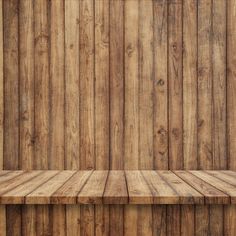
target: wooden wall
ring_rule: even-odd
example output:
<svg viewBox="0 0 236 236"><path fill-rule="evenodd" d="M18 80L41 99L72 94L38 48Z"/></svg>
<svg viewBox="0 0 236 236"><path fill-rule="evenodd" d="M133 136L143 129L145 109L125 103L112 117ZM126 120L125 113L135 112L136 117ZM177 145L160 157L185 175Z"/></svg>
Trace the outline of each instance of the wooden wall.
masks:
<svg viewBox="0 0 236 236"><path fill-rule="evenodd" d="M0 46L1 82L0 112L1 166L5 169L140 169L236 169L236 159L233 155L236 151L236 34L236 0L66 0L9 0L1 2L1 16L0 37L2 38Z"/></svg>
<svg viewBox="0 0 236 236"><path fill-rule="evenodd" d="M236 169L236 0L0 0L0 169L197 169ZM192 235L192 231L180 232L188 222L198 222L198 235L221 235L222 231L233 230L229 226L236 215L236 207L209 206L163 206L157 211L164 215L155 215L151 206L95 206L91 205L81 206L14 206L0 207L0 228L5 230L7 235L36 234L35 224L47 233L48 227L53 230L54 235L65 235L65 224L69 225L68 230L77 230L76 225L81 224L81 235L103 234L109 221L114 223L111 232L119 232L130 219L134 230L138 229L144 236L148 229L140 227L140 222L144 221L146 226L150 226L156 217L166 217L174 226L166 227L167 235L173 235L173 229L177 229L175 235ZM189 220L181 226L180 215ZM161 231L155 231L156 235L166 235ZM221 225L223 217L226 225ZM209 223L209 219L213 219L214 224ZM54 221L49 225L49 219Z"/></svg>

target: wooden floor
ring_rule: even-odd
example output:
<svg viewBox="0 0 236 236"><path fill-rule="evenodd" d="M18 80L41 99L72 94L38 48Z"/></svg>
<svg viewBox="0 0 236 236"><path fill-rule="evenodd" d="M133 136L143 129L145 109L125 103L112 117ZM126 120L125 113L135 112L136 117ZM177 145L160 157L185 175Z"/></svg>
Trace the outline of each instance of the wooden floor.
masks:
<svg viewBox="0 0 236 236"><path fill-rule="evenodd" d="M39 171L0 171L0 203L3 204L97 204L236 204L236 172L230 171L69 171Z"/></svg>

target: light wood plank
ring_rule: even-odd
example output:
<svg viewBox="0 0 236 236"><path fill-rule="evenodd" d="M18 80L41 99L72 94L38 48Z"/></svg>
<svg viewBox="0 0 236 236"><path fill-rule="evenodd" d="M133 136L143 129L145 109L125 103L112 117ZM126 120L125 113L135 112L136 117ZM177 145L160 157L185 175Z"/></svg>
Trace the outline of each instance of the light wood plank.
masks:
<svg viewBox="0 0 236 236"><path fill-rule="evenodd" d="M93 171L80 171L76 173L66 182L66 183L53 193L50 199L50 202L53 204L76 204L76 199L78 194L82 188L86 183L92 172Z"/></svg>
<svg viewBox="0 0 236 236"><path fill-rule="evenodd" d="M130 0L132 1L125 1L125 6L124 10L125 18L124 26L125 42L124 48L125 54L125 110L125 118L124 122L125 126L124 149L124 168L130 170L134 169L138 169L138 163L139 133L139 82L139 75L138 52L138 34L139 12L139 1Z"/></svg>
<svg viewBox="0 0 236 236"><path fill-rule="evenodd" d="M229 195L231 199L231 203L233 204L236 203L236 189L231 185L215 177L210 175L207 173L203 171L191 171L192 174L200 178L210 184L214 187Z"/></svg>
<svg viewBox="0 0 236 236"><path fill-rule="evenodd" d="M0 184L6 181L14 178L22 174L24 172L22 171L13 171L15 172L11 172L3 176L1 176L0 180Z"/></svg>
<svg viewBox="0 0 236 236"><path fill-rule="evenodd" d="M153 115L154 121L154 138L153 143L154 147L154 169L168 169L168 77L167 73L168 63L168 51L167 28L168 22L167 24L168 17L167 19L168 0L159 0L153 1L154 19L154 77L154 99L153 103L154 107Z"/></svg>
<svg viewBox="0 0 236 236"><path fill-rule="evenodd" d="M49 48L49 43L50 37L49 26L50 20L49 18L50 14L48 4L48 0L34 0L34 41L35 48L34 49L35 62L34 66L35 78L35 95L35 102L34 106L35 112L35 137L34 152L35 158L33 162L34 169L48 169L49 165L49 100Z"/></svg>
<svg viewBox="0 0 236 236"><path fill-rule="evenodd" d="M227 125L228 155L229 159L228 166L230 170L236 170L236 162L235 158L236 148L235 142L236 140L236 118L235 120L236 114L236 82L235 78L236 70L236 66L235 62L236 58L236 40L235 42L236 34L236 23L235 25L236 17L236 0L228 0L227 3Z"/></svg>
<svg viewBox="0 0 236 236"><path fill-rule="evenodd" d="M153 197L152 193L147 184L141 172L142 171L125 171L126 178L127 182L128 193L129 197L129 204L152 204L153 202Z"/></svg>
<svg viewBox="0 0 236 236"><path fill-rule="evenodd" d="M169 114L169 169L183 169L183 158L182 160L183 152L183 125L182 118L183 110L182 103L183 105L182 94L182 83L183 85L182 76L182 13L182 1L178 0L174 1L169 1L168 10L168 84L169 94L168 98Z"/></svg>
<svg viewBox="0 0 236 236"><path fill-rule="evenodd" d="M153 169L153 79L154 81L153 74L153 16L153 2L150 0L140 0L139 11L140 9L139 16L139 133L140 131L139 140L139 169Z"/></svg>
<svg viewBox="0 0 236 236"><path fill-rule="evenodd" d="M111 171L113 172L109 172L104 193L103 196L103 203L106 204L124 204L128 203L128 197L127 188L126 184L125 175L124 171Z"/></svg>
<svg viewBox="0 0 236 236"><path fill-rule="evenodd" d="M226 138L226 104L227 106L226 97L226 18L227 16L226 11L226 7L227 1L214 0L212 7L212 48L212 67L213 75L212 73L213 83L213 115L214 119L213 128L213 165L215 170L227 168L227 156L226 149L227 151Z"/></svg>
<svg viewBox="0 0 236 236"><path fill-rule="evenodd" d="M145 179L152 193L153 197L153 203L156 204L175 204L179 203L179 197L177 193L169 186L167 182L162 179L155 171L142 171L143 176Z"/></svg>
<svg viewBox="0 0 236 236"><path fill-rule="evenodd" d="M94 18L94 1L88 0L80 1L80 34L79 32L80 42L80 68L79 77L80 91L79 95L80 103L80 167L82 169L91 169L95 167L94 150L94 70Z"/></svg>
<svg viewBox="0 0 236 236"><path fill-rule="evenodd" d="M78 203L89 204L100 204L102 203L102 199L105 187L108 174L108 171L98 171L100 170L93 172L86 184L79 193L77 199Z"/></svg>
<svg viewBox="0 0 236 236"><path fill-rule="evenodd" d="M236 187L236 176L227 175L227 174L217 171L205 171L209 174L226 182Z"/></svg>
<svg viewBox="0 0 236 236"><path fill-rule="evenodd" d="M153 210L153 236L166 236L167 234L166 229L167 231L167 223L166 212L167 214L166 206L164 205L154 205L152 206Z"/></svg>
<svg viewBox="0 0 236 236"><path fill-rule="evenodd" d="M96 206L88 204L90 205L82 205L81 208L81 223L80 234L81 236L94 235L95 231L94 226L94 207Z"/></svg>
<svg viewBox="0 0 236 236"><path fill-rule="evenodd" d="M80 104L79 95L79 71L80 67L79 58L80 51L79 50L79 19L80 1L65 1L65 60L65 165L66 169L78 169L80 160L79 151L79 146L80 142L79 135L80 130L79 123L79 102Z"/></svg>
<svg viewBox="0 0 236 236"><path fill-rule="evenodd" d="M4 193L0 196L0 203L3 204L24 204L25 201L24 200L26 195L27 195L33 191L46 182L58 173L58 171L48 171L46 172L44 171L34 178L29 180L28 181L23 183L11 190Z"/></svg>
<svg viewBox="0 0 236 236"><path fill-rule="evenodd" d="M0 228L2 236L6 236L6 220L7 222L6 215L6 209L5 205L0 205Z"/></svg>
<svg viewBox="0 0 236 236"><path fill-rule="evenodd" d="M212 169L213 165L212 150L212 129L213 125L212 120L212 71L212 36L211 31L212 21L212 2L213 1L210 0L198 1L198 161L199 165L198 168L203 169Z"/></svg>
<svg viewBox="0 0 236 236"><path fill-rule="evenodd" d="M125 205L124 210L124 235L126 236L130 236L137 235L138 223L138 207L137 205L133 205L127 204L129 205Z"/></svg>
<svg viewBox="0 0 236 236"><path fill-rule="evenodd" d="M80 206L78 205L74 205L74 204L72 205L66 205L66 235L75 235L80 236L80 224L81 220L80 213Z"/></svg>
<svg viewBox="0 0 236 236"><path fill-rule="evenodd" d="M96 205L95 208L95 235L98 236L109 236L109 219L110 221L109 215L110 205Z"/></svg>
<svg viewBox="0 0 236 236"><path fill-rule="evenodd" d="M109 105L109 47L110 43L109 38L109 0L94 1L95 7L95 76L96 80L95 83L95 141L96 169L109 169Z"/></svg>
<svg viewBox="0 0 236 236"><path fill-rule="evenodd" d="M235 225L236 219L236 205L226 205L224 208L224 235L228 236L232 236L236 235L236 223Z"/></svg>
<svg viewBox="0 0 236 236"><path fill-rule="evenodd" d="M25 197L25 203L28 204L36 204L34 203L41 204L49 204L50 202L50 198L54 192L60 188L63 184L75 174L75 171L71 171L67 170L69 171L64 171L60 172L55 176L45 183L40 186L35 190L29 194Z"/></svg>
<svg viewBox="0 0 236 236"><path fill-rule="evenodd" d="M50 1L50 96L50 148L49 165L50 169L64 169L64 116L65 112L64 105L64 78L64 70L65 66L64 61L64 29L64 1Z"/></svg>
<svg viewBox="0 0 236 236"><path fill-rule="evenodd" d="M174 173L199 192L204 195L205 203L208 204L225 204L230 203L230 200L229 196L215 188L211 185L199 178L195 176L188 172L184 171L174 171Z"/></svg>
<svg viewBox="0 0 236 236"><path fill-rule="evenodd" d="M33 169L34 155L34 35L33 0L29 0L25 1L19 1L19 38L20 36L19 45L19 57L20 65L19 70L20 82L19 86L20 100L19 108L20 107L20 137L19 158L20 160L19 167L23 169Z"/></svg>
<svg viewBox="0 0 236 236"><path fill-rule="evenodd" d="M123 169L124 163L123 157L124 151L123 141L124 137L124 126L123 122L124 118L124 100L123 102L124 96L124 50L123 52L124 44L124 0L110 0L110 64L109 66L110 70L110 89L109 87L110 95L110 155L111 161L110 165L111 169Z"/></svg>
<svg viewBox="0 0 236 236"><path fill-rule="evenodd" d="M182 204L191 204L195 203L196 204L200 204L204 203L204 198L202 194L201 194L189 185L186 183L180 178L170 171L158 171L158 173L173 189L179 196L179 202Z"/></svg>
<svg viewBox="0 0 236 236"><path fill-rule="evenodd" d="M183 1L183 130L184 134L183 139L183 169L197 169L197 0L191 0L189 1Z"/></svg>
<svg viewBox="0 0 236 236"><path fill-rule="evenodd" d="M181 236L195 236L195 223L194 219L195 215L194 209L195 211L194 205L181 205Z"/></svg>
<svg viewBox="0 0 236 236"><path fill-rule="evenodd" d="M32 179L42 173L42 171L31 171L29 172L25 172L22 174L15 176L13 177L15 178L10 178L9 180L5 181L0 184L0 195L2 195L8 191L13 189L22 184L28 181L34 180Z"/></svg>
<svg viewBox="0 0 236 236"><path fill-rule="evenodd" d="M22 224L21 228L22 226L21 232L22 230L22 235L26 236L29 235L35 236L37 235L36 232L36 212L35 205L22 205Z"/></svg>
<svg viewBox="0 0 236 236"><path fill-rule="evenodd" d="M180 236L181 234L181 212L180 205L170 205L168 206L167 207L167 234L168 236L171 235Z"/></svg>

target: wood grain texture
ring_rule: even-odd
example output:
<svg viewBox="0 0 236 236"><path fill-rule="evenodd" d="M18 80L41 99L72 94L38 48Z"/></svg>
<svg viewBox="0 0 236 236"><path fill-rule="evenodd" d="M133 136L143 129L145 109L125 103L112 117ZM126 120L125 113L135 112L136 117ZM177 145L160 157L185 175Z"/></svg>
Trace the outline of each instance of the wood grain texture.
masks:
<svg viewBox="0 0 236 236"><path fill-rule="evenodd" d="M50 1L50 35L51 33L50 42L50 96L50 134L50 144L49 167L51 169L64 169L64 116L65 112L64 105L64 69L64 40L65 36L64 27L64 1Z"/></svg>
<svg viewBox="0 0 236 236"><path fill-rule="evenodd" d="M3 45L3 5L2 0L0 3L0 82L1 80L0 85L0 169L3 169L3 163L4 159L3 152L4 132L4 77L3 68L4 70L3 57L4 52Z"/></svg>
<svg viewBox="0 0 236 236"><path fill-rule="evenodd" d="M190 1L184 1L183 8L183 135L183 169L197 169L197 0L192 0Z"/></svg>
<svg viewBox="0 0 236 236"><path fill-rule="evenodd" d="M79 94L79 72L80 68L79 57L79 35L80 6L79 1L65 1L64 12L65 10L65 169L79 169L79 153L79 139L80 130L79 121L79 108L80 102L78 94Z"/></svg>
<svg viewBox="0 0 236 236"><path fill-rule="evenodd" d="M3 54L4 64L4 94L6 94L4 101L4 164L3 162L4 169L17 169L19 165L19 57L18 44L19 40L18 17L18 1L14 0L8 1L3 1L3 30L4 34L3 39L3 44L4 50Z"/></svg>
<svg viewBox="0 0 236 236"><path fill-rule="evenodd" d="M227 135L228 145L228 151L227 151L229 159L228 165L229 169L236 170L236 162L234 156L235 151L236 151L235 147L236 135L236 122L234 118L236 115L236 105L235 101L236 92L235 94L236 88L235 77L236 71L236 67L235 63L236 57L235 53L236 49L235 36L236 38L236 27L234 23L236 18L236 1L234 0L229 0L227 3L227 131L228 137Z"/></svg>
<svg viewBox="0 0 236 236"><path fill-rule="evenodd" d="M167 70L168 66L168 15L168 1L159 1L153 1L153 13L154 23L153 21L154 29L154 79L154 83L153 118L154 122L153 127L154 137L153 141L154 169L168 169L168 105L168 74Z"/></svg>
<svg viewBox="0 0 236 236"><path fill-rule="evenodd" d="M34 121L34 130L35 134L34 141L34 158L33 165L34 169L49 169L49 104L49 56L50 52L49 51L50 33L49 29L50 21L49 17L50 15L48 3L48 0L35 0L34 3L34 57L35 55L34 63L34 77L35 81L34 84L36 89L34 91L35 100L34 109L35 114Z"/></svg>
<svg viewBox="0 0 236 236"><path fill-rule="evenodd" d="M95 164L94 160L94 70L94 30L94 1L84 0L80 2L80 53L80 70L79 74L80 82L80 94L79 92L80 100L80 156L84 158L80 158L80 169L89 169L94 168Z"/></svg>
<svg viewBox="0 0 236 236"><path fill-rule="evenodd" d="M139 169L153 169L153 2L150 0L141 0L139 7L140 12L139 13L139 130L140 134L139 139Z"/></svg>
<svg viewBox="0 0 236 236"><path fill-rule="evenodd" d="M124 126L123 122L124 118L124 70L124 54L123 50L124 44L124 1L120 0L111 0L110 3L110 42L110 54L109 58L110 62L109 66L110 70L110 85L109 89L110 95L110 159L110 169L123 169L123 162L124 144L123 140L124 134Z"/></svg>
<svg viewBox="0 0 236 236"><path fill-rule="evenodd" d="M101 1L95 1L95 65L95 127L95 147L96 165L96 169L109 169L109 139L110 135L109 126L109 111L110 113L109 104L109 74L110 70L109 65L109 47L110 43L109 38L109 8L110 4L108 0L103 0Z"/></svg>
<svg viewBox="0 0 236 236"><path fill-rule="evenodd" d="M213 167L212 148L212 126L213 128L212 119L212 0L202 1L202 0L198 2L198 168L203 169L210 169Z"/></svg>
<svg viewBox="0 0 236 236"><path fill-rule="evenodd" d="M125 41L124 49L125 53L125 104L125 113L124 128L125 132L124 143L124 169L138 169L139 142L139 66L138 62L139 50L138 46L139 40L139 1L125 1L124 11L125 17L124 27Z"/></svg>
<svg viewBox="0 0 236 236"><path fill-rule="evenodd" d="M227 165L226 140L226 101L226 15L226 7L227 1L213 1L212 12L212 48L212 59L213 97L213 146L213 165L214 169L226 169Z"/></svg>
<svg viewBox="0 0 236 236"><path fill-rule="evenodd" d="M182 94L183 90L182 85L183 83L182 60L182 8L181 1L177 0L178 1L170 1L168 5L168 87L169 91L168 95L169 117L169 169L183 169L183 162L182 158L183 154L183 121L182 123L183 108L182 104L183 102L183 98Z"/></svg>
<svg viewBox="0 0 236 236"><path fill-rule="evenodd" d="M19 168L26 169L32 169L34 160L34 108L34 45L34 34L33 1L27 0L29 1L20 1L19 4L19 58L20 62L19 67L19 77L20 83L19 87L20 99L20 106L19 104L20 112L20 116L19 120L20 124L20 133L19 140L20 138Z"/></svg>

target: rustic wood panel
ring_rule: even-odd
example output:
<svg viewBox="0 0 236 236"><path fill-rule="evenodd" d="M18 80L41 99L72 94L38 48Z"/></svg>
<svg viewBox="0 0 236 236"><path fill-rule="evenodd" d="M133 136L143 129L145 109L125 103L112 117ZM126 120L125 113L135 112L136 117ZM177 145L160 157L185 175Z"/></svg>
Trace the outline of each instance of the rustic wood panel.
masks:
<svg viewBox="0 0 236 236"><path fill-rule="evenodd" d="M87 169L91 168L104 169L198 169L228 169L235 169L233 154L235 138L234 112L235 108L234 96L235 90L234 81L235 1L195 1L168 0L128 1L89 0L49 1L23 1L11 0L2 2L1 28L2 44L1 62L3 75L1 106L1 126L3 141L1 164L4 168L45 169Z"/></svg>

